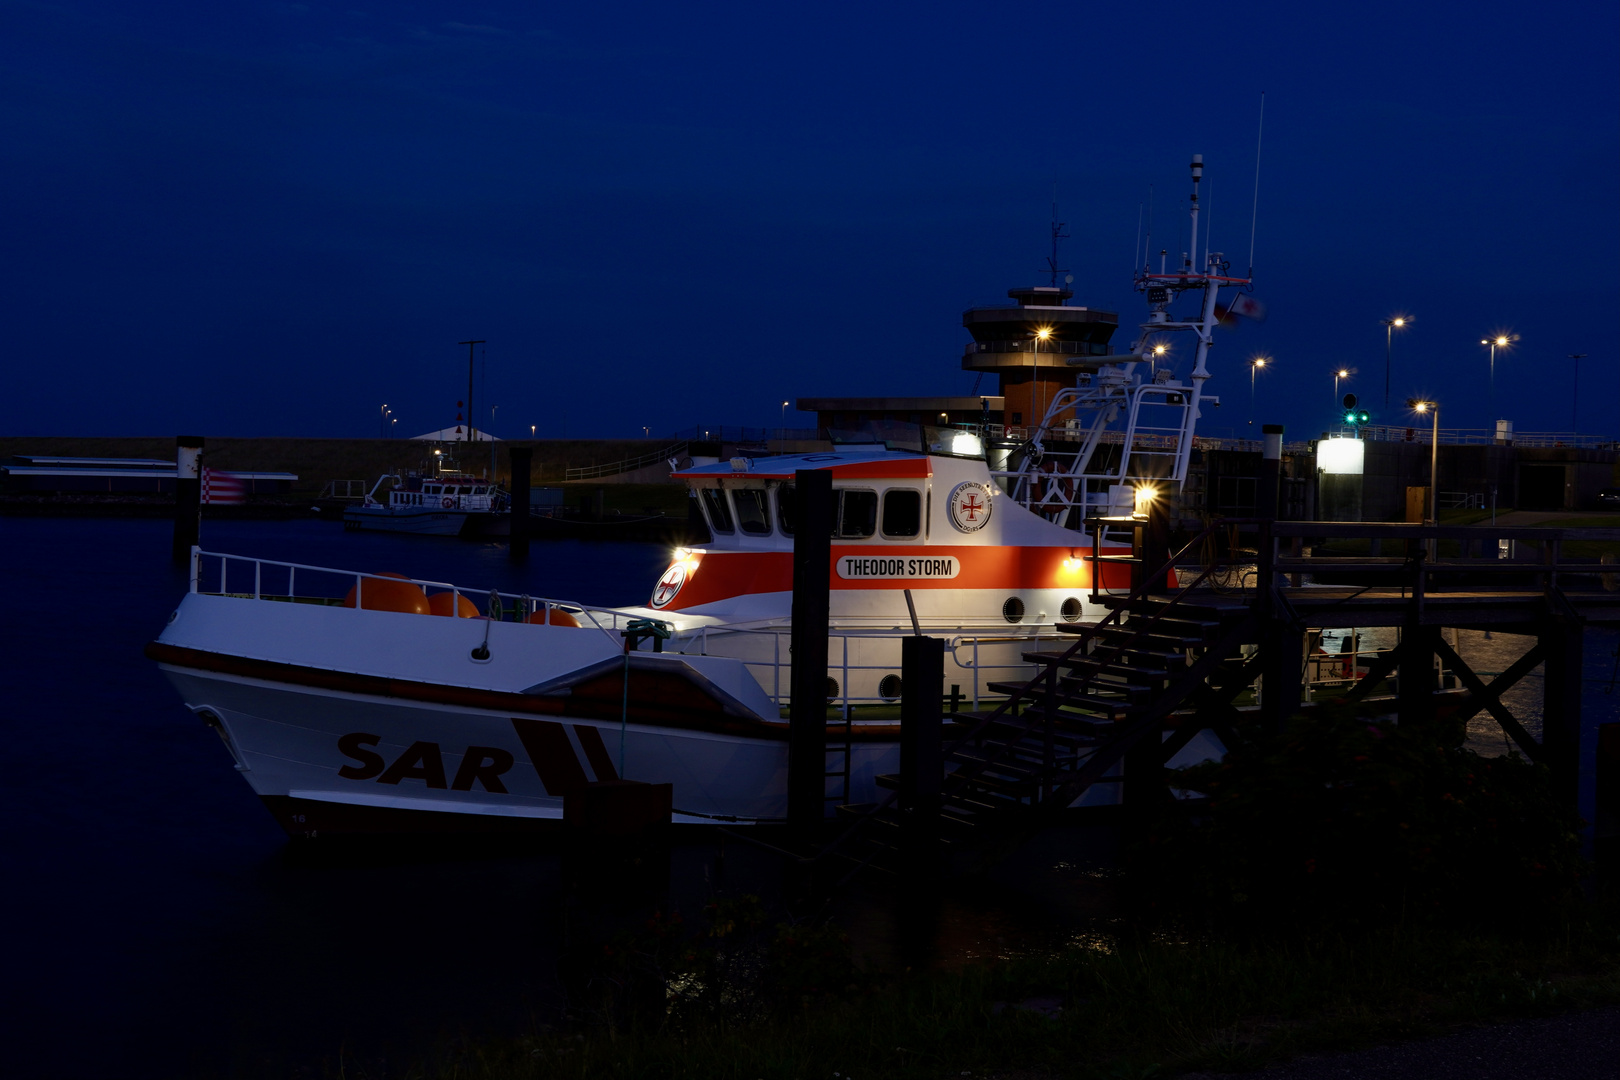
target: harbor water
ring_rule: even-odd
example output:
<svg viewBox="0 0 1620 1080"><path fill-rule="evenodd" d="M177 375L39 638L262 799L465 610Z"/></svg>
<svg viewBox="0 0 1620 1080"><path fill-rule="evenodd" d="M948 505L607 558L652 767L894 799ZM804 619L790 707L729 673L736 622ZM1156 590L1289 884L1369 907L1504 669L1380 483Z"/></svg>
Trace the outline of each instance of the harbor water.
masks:
<svg viewBox="0 0 1620 1080"><path fill-rule="evenodd" d="M189 713L143 651L187 588L184 574L169 565L170 526L164 521L0 518L0 593L6 608L0 654L6 697L0 806L7 948L0 1014L9 1077L285 1076L292 1061L337 1063L338 1054L403 1053L444 1039L513 1036L567 1007L558 972L571 909L558 854L542 847L291 844L234 770L216 735ZM335 522L204 522L204 546L210 550L371 572L388 571L489 589L607 604L643 603L669 554L657 544L538 543L526 563L512 564L501 545L343 532ZM1081 887L1095 867L1051 839L1022 852L1004 885L955 897L940 925L939 955L947 961L999 955L1037 941L1058 941L1096 915L1099 892ZM716 886L718 840L677 844L668 885L672 904L697 907ZM1605 720L1615 719L1616 636L1595 630L1588 635L1585 703ZM837 913L874 963L892 962L896 919L856 894ZM1464 632L1458 650L1481 673L1502 671L1529 645L1528 639ZM729 887L768 889L775 872L769 856L733 842L724 859ZM1540 730L1539 673L1509 692L1507 704L1534 734ZM1471 725L1470 742L1485 754L1506 751L1500 731L1483 716Z"/></svg>

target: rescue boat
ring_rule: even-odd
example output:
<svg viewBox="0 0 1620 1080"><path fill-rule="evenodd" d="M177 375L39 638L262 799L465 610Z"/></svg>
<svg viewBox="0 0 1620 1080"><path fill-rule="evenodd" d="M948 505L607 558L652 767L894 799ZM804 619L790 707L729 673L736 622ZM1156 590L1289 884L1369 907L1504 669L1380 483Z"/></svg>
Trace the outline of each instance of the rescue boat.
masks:
<svg viewBox="0 0 1620 1080"><path fill-rule="evenodd" d="M1196 243L1178 271L1142 265L1135 282L1150 310L1129 353L1067 357L1076 384L1053 398L1033 429L917 427L912 444L840 445L830 452L720 462L683 471L712 539L674 553L643 606L617 609L195 550L189 591L149 650L189 708L217 730L243 776L291 834L382 829L523 828L560 820L566 795L590 782L623 779L672 784L675 821L769 823L785 817L795 477L804 469L830 472L836 504L828 569L828 807L876 800L876 776L897 769L901 638L917 630L943 639L952 706L981 706L991 687L1034 672L1022 655L1059 636L1056 626L1101 615L1103 592L1128 589L1125 536L1096 533L1102 518L1129 513L1144 493L1181 484L1191 454L1221 287L1249 285L1227 275L1219 252L1207 252L1199 270ZM1163 336L1183 330L1198 339L1188 383L1152 363ZM1169 309L1186 292L1197 298L1197 314L1176 318ZM1194 157L1193 237L1202 160ZM1095 787L1086 799L1115 797Z"/></svg>

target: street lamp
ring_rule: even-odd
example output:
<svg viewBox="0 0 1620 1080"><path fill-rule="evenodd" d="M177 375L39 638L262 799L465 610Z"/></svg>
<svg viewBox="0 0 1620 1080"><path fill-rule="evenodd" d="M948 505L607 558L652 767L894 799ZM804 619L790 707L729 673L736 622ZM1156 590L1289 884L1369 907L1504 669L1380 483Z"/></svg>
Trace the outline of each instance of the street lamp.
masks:
<svg viewBox="0 0 1620 1080"><path fill-rule="evenodd" d="M779 434L779 440L785 443L785 410L789 403L785 400L781 402Z"/></svg>
<svg viewBox="0 0 1620 1080"><path fill-rule="evenodd" d="M1402 328L1414 321L1414 317L1404 316L1398 316L1380 321L1386 328L1386 372L1385 405L1387 409L1389 402L1389 395L1393 329Z"/></svg>
<svg viewBox="0 0 1620 1080"><path fill-rule="evenodd" d="M1420 414L1431 413L1433 418L1431 453L1429 514L1428 524L1437 525L1437 482L1438 418L1439 404L1433 400L1415 399L1408 399L1407 406Z"/></svg>
<svg viewBox="0 0 1620 1080"><path fill-rule="evenodd" d="M1255 380L1257 372L1271 363L1271 358L1265 357L1254 357L1248 361L1251 371L1251 414L1248 422L1252 427L1255 408Z"/></svg>
<svg viewBox="0 0 1620 1080"><path fill-rule="evenodd" d="M1339 395L1339 389L1340 381L1348 378L1355 374L1355 369L1340 368L1335 370L1333 374L1334 380L1336 408L1342 400Z"/></svg>
<svg viewBox="0 0 1620 1080"><path fill-rule="evenodd" d="M531 441L535 441L537 425L531 423Z"/></svg>
<svg viewBox="0 0 1620 1080"><path fill-rule="evenodd" d="M1052 333L1052 328L1048 326L1036 329L1033 333L1033 341L1034 359L1032 377L1035 381L1038 394L1039 392L1038 370L1039 358L1039 344L1049 339ZM1044 401L1040 401L1033 414L1037 417L1037 425L1044 421Z"/></svg>
<svg viewBox="0 0 1620 1080"><path fill-rule="evenodd" d="M1496 412L1494 393L1494 362L1496 353L1499 348L1504 349L1508 348L1511 344L1520 340L1520 336L1516 334L1499 334L1489 338L1480 340L1480 344L1489 347L1490 353L1490 402L1492 414ZM1493 415L1492 420L1498 419Z"/></svg>
<svg viewBox="0 0 1620 1080"><path fill-rule="evenodd" d="M1574 362L1574 385L1572 397L1572 421L1571 430L1573 434L1578 434L1578 395L1579 373L1579 360L1589 354L1567 354Z"/></svg>

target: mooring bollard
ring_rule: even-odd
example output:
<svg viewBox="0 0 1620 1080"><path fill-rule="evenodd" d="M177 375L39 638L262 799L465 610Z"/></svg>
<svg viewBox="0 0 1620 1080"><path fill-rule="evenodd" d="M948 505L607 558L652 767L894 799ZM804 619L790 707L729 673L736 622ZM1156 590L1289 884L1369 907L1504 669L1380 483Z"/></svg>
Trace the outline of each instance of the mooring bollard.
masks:
<svg viewBox="0 0 1620 1080"><path fill-rule="evenodd" d="M172 548L172 560L175 566L184 566L190 561L192 548L200 541L201 478L201 460L204 443L203 436L177 436L177 448L174 526Z"/></svg>
<svg viewBox="0 0 1620 1080"><path fill-rule="evenodd" d="M530 537L529 532L532 453L532 448L512 448L510 452L510 491L511 505L509 509L509 558L522 559L528 554Z"/></svg>

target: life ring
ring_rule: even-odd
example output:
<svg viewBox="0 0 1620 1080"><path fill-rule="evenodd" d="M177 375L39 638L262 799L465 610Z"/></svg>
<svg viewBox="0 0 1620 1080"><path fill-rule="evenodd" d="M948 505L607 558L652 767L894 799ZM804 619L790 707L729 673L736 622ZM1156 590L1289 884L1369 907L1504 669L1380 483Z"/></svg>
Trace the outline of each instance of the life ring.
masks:
<svg viewBox="0 0 1620 1080"><path fill-rule="evenodd" d="M455 500L449 496L445 496L442 500L442 507L446 509L452 508L455 504Z"/></svg>

